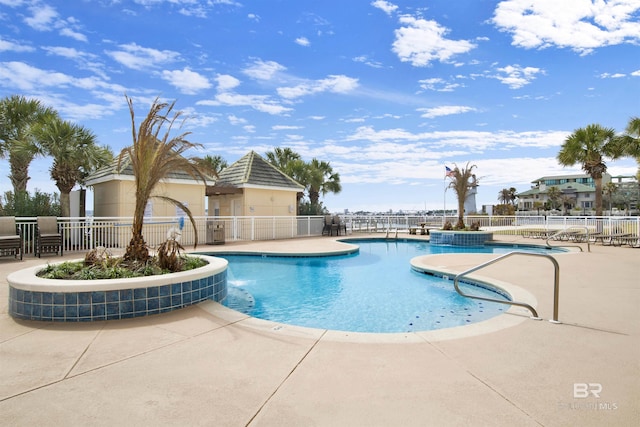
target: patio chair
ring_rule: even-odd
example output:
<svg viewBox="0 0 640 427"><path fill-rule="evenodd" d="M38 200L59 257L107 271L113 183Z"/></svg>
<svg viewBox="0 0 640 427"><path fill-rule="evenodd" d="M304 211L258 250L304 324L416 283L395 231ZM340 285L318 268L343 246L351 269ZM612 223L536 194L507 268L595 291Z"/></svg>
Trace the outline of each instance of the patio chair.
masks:
<svg viewBox="0 0 640 427"><path fill-rule="evenodd" d="M336 230L336 234L339 236L340 235L340 231L343 230L345 235L346 235L346 225L341 219L338 215L337 215L332 218L331 231L331 235L333 235L333 230Z"/></svg>
<svg viewBox="0 0 640 427"><path fill-rule="evenodd" d="M325 215L324 218L324 222L323 226L322 235L331 235L332 233L332 217L329 215Z"/></svg>
<svg viewBox="0 0 640 427"><path fill-rule="evenodd" d="M62 238L56 216L45 216L43 217L37 217L36 231L35 254L40 258L42 253L56 253L60 252L60 256L63 256Z"/></svg>
<svg viewBox="0 0 640 427"><path fill-rule="evenodd" d="M19 254L21 261L23 257L23 246L22 231L16 224L15 216L10 216L8 217L0 217L0 256L14 255L16 259Z"/></svg>

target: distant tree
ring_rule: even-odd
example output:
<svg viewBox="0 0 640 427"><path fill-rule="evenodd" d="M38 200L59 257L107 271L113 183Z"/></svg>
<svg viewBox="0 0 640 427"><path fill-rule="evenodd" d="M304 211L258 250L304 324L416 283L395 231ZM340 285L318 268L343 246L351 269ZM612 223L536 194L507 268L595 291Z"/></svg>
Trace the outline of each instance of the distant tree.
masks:
<svg viewBox="0 0 640 427"><path fill-rule="evenodd" d="M571 210L574 206L576 204L576 200L572 197L569 195L561 195L561 200L563 208L563 212L566 216L568 210Z"/></svg>
<svg viewBox="0 0 640 427"><path fill-rule="evenodd" d="M540 212L540 209L544 207L544 203L540 201L534 201L533 204L534 209L536 209L539 216Z"/></svg>
<svg viewBox="0 0 640 427"><path fill-rule="evenodd" d="M458 219L455 228L458 229L465 229L464 218L464 204L469 190L475 182L473 171L476 165L469 166L469 162L464 168L460 168L456 165L448 176L451 180L448 187L453 189L456 194L458 201Z"/></svg>
<svg viewBox="0 0 640 427"><path fill-rule="evenodd" d="M580 162L582 169L594 179L595 185L595 193L596 215L602 215L602 176L608 170L605 161L605 156L614 159L618 157L623 153L620 147L619 141L616 137L614 129L610 128L605 128L597 124L591 124L584 128L579 128L567 137L558 154L557 158L560 163L565 166L570 166Z"/></svg>
<svg viewBox="0 0 640 427"><path fill-rule="evenodd" d="M212 171L217 175L224 169L228 167L228 163L222 156L218 155L210 156L212 155L206 155L202 160L203 166L208 168Z"/></svg>
<svg viewBox="0 0 640 427"><path fill-rule="evenodd" d="M288 147L283 148L277 147L272 151L265 153L267 161L289 176L294 177L289 172L293 172L292 168L294 163L302 160L301 156L290 148Z"/></svg>
<svg viewBox="0 0 640 427"><path fill-rule="evenodd" d="M119 170L125 163L131 165L135 179L135 204L132 229L132 238L125 251L124 259L129 261L144 262L149 258L149 251L142 233L145 207L150 198L156 197L177 206L185 212L193 226L197 230L195 222L189 208L177 200L167 197L154 195L154 190L157 184L171 173L180 172L186 173L196 180L201 180L205 185L208 177L201 159L184 157L185 152L202 145L192 143L186 140L189 131L172 137L172 129L175 123L181 116L180 112L173 113L175 102L170 103L160 102L158 97L154 100L147 115L136 130L135 116L132 99L127 96L131 118L133 145L125 148L121 152L118 159L118 166ZM196 231L194 247L198 244L198 236ZM164 128L164 135L160 135Z"/></svg>
<svg viewBox="0 0 640 427"><path fill-rule="evenodd" d="M550 207L551 209L555 209L558 207L558 203L562 197L562 193L558 186L551 186L547 191L547 196L550 203Z"/></svg>
<svg viewBox="0 0 640 427"><path fill-rule="evenodd" d="M308 167L299 154L288 147L283 148L277 147L272 151L264 153L268 162L276 167L285 174L306 188L308 188ZM298 214L307 215L310 208L303 206L302 200L304 196L304 192L298 192L296 195L298 210Z"/></svg>
<svg viewBox="0 0 640 427"><path fill-rule="evenodd" d="M504 188L499 192L498 199L502 204L510 204L515 205L515 201L517 198L517 190L513 187L512 187L508 189Z"/></svg>
<svg viewBox="0 0 640 427"><path fill-rule="evenodd" d="M328 162L319 160L314 158L307 165L307 189L312 210L316 210L315 214L321 214L321 206L319 202L320 195L324 196L328 193L340 193L342 189L340 182L340 178L339 173L335 172Z"/></svg>
<svg viewBox="0 0 640 427"><path fill-rule="evenodd" d="M611 214L612 206L612 202L614 194L618 191L618 186L613 182L607 182L604 186L603 190L604 194L607 198L609 203L609 210Z"/></svg>
<svg viewBox="0 0 640 427"><path fill-rule="evenodd" d="M51 114L32 127L31 131L38 149L44 155L48 155L54 159L50 170L50 175L56 186L60 191L61 216L70 217L70 193L77 184L83 184L86 177L94 170L107 165L113 161L113 152L107 147L97 145L95 135L87 128L61 119Z"/></svg>
<svg viewBox="0 0 640 427"><path fill-rule="evenodd" d="M7 157L10 168L10 173L9 177L16 195L27 190L28 168L38 151L30 131L33 126L47 117L57 115L55 111L41 104L40 100L28 99L23 96L14 95L0 100L0 157Z"/></svg>
<svg viewBox="0 0 640 427"><path fill-rule="evenodd" d="M5 192L4 197L0 196L0 216L24 216L28 217L43 216L61 216L61 212L59 199L56 193L50 194L44 193L36 189L32 197L27 191L20 192L16 195L10 191Z"/></svg>
<svg viewBox="0 0 640 427"><path fill-rule="evenodd" d="M640 183L640 117L631 117L625 130L625 134L622 135L619 140L621 144L621 151L623 156L630 156L634 158L638 164L638 170L636 176L637 181Z"/></svg>

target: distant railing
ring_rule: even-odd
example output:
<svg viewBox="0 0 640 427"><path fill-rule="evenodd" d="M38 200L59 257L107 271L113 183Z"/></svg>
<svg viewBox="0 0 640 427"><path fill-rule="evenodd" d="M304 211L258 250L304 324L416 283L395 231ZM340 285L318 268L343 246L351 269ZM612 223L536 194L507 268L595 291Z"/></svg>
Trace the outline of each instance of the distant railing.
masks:
<svg viewBox="0 0 640 427"><path fill-rule="evenodd" d="M195 230L188 218L180 217L151 217L144 220L143 235L148 245L153 249L168 238L170 232L179 235L180 242L186 248L194 245L197 231L198 244L215 244L225 242L285 239L315 236L321 236L324 223L323 216L291 216L247 217L243 216L215 217L195 217ZM478 222L482 230L492 231L496 235L521 235L526 229L536 229L557 231L573 227L585 227L589 232L626 233L640 237L640 217L609 216L605 217L583 216L504 216L470 215L464 218L466 226ZM57 219L63 235L63 252L90 250L98 246L112 248L126 248L131 237L132 218L112 217L74 217ZM347 234L363 232L369 233L408 232L413 227L440 228L448 220L454 225L458 217L449 216L368 215L340 215L346 226ZM25 254L34 252L36 217L17 217L17 222L22 229Z"/></svg>

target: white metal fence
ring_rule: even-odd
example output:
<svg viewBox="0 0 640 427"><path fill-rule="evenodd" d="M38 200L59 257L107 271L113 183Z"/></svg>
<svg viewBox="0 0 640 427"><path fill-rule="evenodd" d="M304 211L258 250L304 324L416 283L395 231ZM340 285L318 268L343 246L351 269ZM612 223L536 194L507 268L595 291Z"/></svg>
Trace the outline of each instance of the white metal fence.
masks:
<svg viewBox="0 0 640 427"><path fill-rule="evenodd" d="M322 235L325 217L315 216L274 217L195 217L195 229L187 218L167 217L144 218L143 235L148 245L153 248L167 239L170 232L179 233L181 244L186 248L195 245L197 232L198 244L220 244L225 242L284 239ZM640 236L640 217L548 216L493 216L479 215L464 217L467 225L478 222L482 230L490 230L497 234L517 235L528 229L562 230L571 227L586 227L592 231L624 233ZM63 236L63 251L85 251L101 246L112 248L125 248L131 237L132 218L87 217L83 218L59 218L58 222ZM412 227L440 228L447 220L455 224L457 217L427 216L409 216L377 215L373 216L343 215L342 219L346 224L348 234L363 232L374 233L390 230L407 231ZM34 253L36 217L21 217L16 219L23 232L24 253Z"/></svg>

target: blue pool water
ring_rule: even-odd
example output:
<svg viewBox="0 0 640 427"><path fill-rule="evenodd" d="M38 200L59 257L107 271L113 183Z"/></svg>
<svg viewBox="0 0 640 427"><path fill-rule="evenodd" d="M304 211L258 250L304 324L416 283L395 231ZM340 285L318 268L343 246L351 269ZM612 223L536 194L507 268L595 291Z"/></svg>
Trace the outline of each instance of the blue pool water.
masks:
<svg viewBox="0 0 640 427"><path fill-rule="evenodd" d="M468 252L501 254L513 251L514 247L490 246L472 248L441 246L432 246L428 243L415 241L348 240L360 246L359 252L349 255L318 257L288 257L257 255L216 255L228 260L228 296L224 305L254 317L299 326L357 332L393 333L439 329L463 325L488 319L508 310L508 305L472 300L458 295L453 288L453 281L411 270L410 259L418 255ZM464 293L506 299L506 296L484 288L463 283L461 287Z"/></svg>

